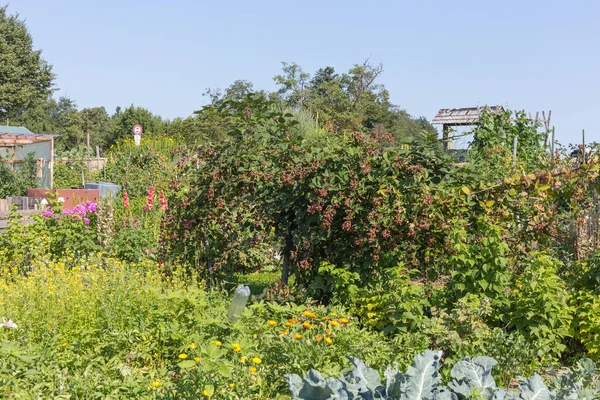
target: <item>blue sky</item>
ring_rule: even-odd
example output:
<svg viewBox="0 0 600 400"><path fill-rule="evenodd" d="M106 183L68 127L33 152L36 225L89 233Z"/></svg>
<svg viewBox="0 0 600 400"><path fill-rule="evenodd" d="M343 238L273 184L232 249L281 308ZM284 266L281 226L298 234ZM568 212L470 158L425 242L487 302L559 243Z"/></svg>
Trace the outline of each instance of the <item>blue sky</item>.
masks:
<svg viewBox="0 0 600 400"><path fill-rule="evenodd" d="M498 104L534 112L551 109L558 140L562 143L581 141L581 128L586 128L586 141L600 140L600 2L596 0L548 1L344 1L330 0L293 2L275 1L110 0L100 1L63 0L12 0L9 7L9 13L19 12L26 21L36 46L53 66L57 76L58 95L65 95L75 100L80 107L105 106L111 114L117 106L140 105L166 118L186 117L208 101L202 96L206 88L224 88L237 79L247 79L260 89L274 90L273 76L280 72L282 61L299 63L307 73L330 64L340 73L368 58L375 63L384 63L384 73L380 81L391 92L391 100L413 115L432 119L439 108Z"/></svg>

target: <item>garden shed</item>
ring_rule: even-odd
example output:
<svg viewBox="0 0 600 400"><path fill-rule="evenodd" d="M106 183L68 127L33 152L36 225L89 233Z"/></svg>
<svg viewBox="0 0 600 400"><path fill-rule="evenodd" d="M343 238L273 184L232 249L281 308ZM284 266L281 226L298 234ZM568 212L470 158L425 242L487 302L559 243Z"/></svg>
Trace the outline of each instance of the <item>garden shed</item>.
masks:
<svg viewBox="0 0 600 400"><path fill-rule="evenodd" d="M59 135L39 134L33 133L24 127L8 126L2 126L0 129L0 161L12 171L18 170L26 159L31 154L36 164L36 176L39 188L45 188L49 189L53 187L54 138Z"/></svg>

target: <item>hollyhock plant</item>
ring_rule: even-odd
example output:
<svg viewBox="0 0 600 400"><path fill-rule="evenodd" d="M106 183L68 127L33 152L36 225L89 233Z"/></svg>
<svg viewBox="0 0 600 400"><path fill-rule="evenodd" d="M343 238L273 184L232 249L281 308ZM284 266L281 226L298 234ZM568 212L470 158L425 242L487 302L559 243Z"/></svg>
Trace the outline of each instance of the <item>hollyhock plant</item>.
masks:
<svg viewBox="0 0 600 400"><path fill-rule="evenodd" d="M129 198L126 191L124 191L123 194L124 207L128 210L130 205L129 202Z"/></svg>

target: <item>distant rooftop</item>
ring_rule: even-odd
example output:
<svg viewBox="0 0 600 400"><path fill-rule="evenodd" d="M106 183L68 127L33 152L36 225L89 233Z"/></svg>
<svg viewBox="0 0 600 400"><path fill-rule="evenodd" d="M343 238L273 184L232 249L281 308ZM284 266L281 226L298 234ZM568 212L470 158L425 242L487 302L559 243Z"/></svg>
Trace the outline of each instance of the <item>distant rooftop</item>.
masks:
<svg viewBox="0 0 600 400"><path fill-rule="evenodd" d="M450 126L473 125L478 122L482 111L486 110L495 113L499 113L505 110L502 106L496 105L498 106L487 106L482 108L478 107L465 108L441 109L439 111L432 121L432 124L442 124Z"/></svg>
<svg viewBox="0 0 600 400"><path fill-rule="evenodd" d="M29 144L37 142L46 141L50 140L55 137L59 136L61 135L41 134L36 134L30 131L24 127L14 126L0 125L0 145Z"/></svg>

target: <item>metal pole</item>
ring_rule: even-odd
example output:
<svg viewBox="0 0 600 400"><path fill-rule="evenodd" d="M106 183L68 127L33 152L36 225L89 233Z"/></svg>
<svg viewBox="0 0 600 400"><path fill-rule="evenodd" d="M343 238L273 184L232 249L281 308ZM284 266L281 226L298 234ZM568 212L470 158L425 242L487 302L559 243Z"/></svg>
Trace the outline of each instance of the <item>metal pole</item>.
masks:
<svg viewBox="0 0 600 400"><path fill-rule="evenodd" d="M552 130L552 139L551 148L552 154L554 154L555 138L555 128L553 125Z"/></svg>
<svg viewBox="0 0 600 400"><path fill-rule="evenodd" d="M515 135L514 139L513 148L513 156L516 160L517 153L518 137L518 136Z"/></svg>

